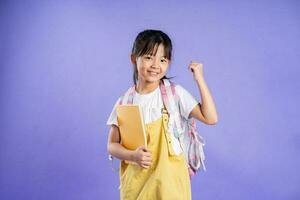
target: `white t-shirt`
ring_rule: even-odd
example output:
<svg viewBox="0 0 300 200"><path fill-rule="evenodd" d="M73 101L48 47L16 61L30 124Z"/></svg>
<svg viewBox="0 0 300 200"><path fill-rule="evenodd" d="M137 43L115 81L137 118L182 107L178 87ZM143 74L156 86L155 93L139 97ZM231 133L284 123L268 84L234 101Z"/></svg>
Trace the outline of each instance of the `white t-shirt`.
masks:
<svg viewBox="0 0 300 200"><path fill-rule="evenodd" d="M161 111L161 110L164 106L163 107L163 102L159 86L155 89L155 90L149 93L145 94L140 94L136 92L134 97L133 100L133 104L139 104L141 109L142 109L143 118L146 124L153 122L157 120L162 116ZM192 110L199 102L186 90L181 86L177 84L175 87L176 93L179 97L180 107L180 112L183 117L187 119L189 115ZM110 125L114 124L118 126L117 118L116 113L116 107L119 103L120 99L120 97L115 104L106 124Z"/></svg>

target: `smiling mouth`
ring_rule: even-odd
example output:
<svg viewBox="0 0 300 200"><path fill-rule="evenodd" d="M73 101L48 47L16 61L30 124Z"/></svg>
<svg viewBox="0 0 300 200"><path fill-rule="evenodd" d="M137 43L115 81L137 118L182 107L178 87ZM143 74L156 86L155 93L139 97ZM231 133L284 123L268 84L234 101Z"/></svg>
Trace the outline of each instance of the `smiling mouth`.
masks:
<svg viewBox="0 0 300 200"><path fill-rule="evenodd" d="M149 71L148 71L149 74L153 76L156 76L160 73Z"/></svg>

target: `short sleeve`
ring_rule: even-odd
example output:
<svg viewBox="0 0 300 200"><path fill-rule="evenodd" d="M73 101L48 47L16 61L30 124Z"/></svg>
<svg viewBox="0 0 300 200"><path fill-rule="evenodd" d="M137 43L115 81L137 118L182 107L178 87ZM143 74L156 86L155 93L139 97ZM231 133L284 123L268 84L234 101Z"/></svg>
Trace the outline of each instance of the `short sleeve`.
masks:
<svg viewBox="0 0 300 200"><path fill-rule="evenodd" d="M117 126L118 126L117 118L116 109L116 108L120 101L120 97L115 104L111 113L108 119L106 124L108 125L112 125L113 124Z"/></svg>
<svg viewBox="0 0 300 200"><path fill-rule="evenodd" d="M179 97L180 111L181 115L186 119L188 119L190 113L193 109L199 102L185 89L181 86L180 85L176 85L175 87L176 93Z"/></svg>

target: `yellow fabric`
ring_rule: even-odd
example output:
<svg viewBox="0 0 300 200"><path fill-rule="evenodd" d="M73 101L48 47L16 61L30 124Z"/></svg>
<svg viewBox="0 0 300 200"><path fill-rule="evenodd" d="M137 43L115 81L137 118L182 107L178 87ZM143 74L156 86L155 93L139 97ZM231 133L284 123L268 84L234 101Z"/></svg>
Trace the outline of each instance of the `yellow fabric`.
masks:
<svg viewBox="0 0 300 200"><path fill-rule="evenodd" d="M188 167L183 154L177 155L173 155L172 145L167 143L171 142L171 141L167 131L168 114L164 112L161 118L149 124L145 125L147 136L148 149L152 152L152 165L148 170L137 165L128 164L121 160L120 171L120 196L121 200L191 200L191 191L190 180L188 171Z"/></svg>

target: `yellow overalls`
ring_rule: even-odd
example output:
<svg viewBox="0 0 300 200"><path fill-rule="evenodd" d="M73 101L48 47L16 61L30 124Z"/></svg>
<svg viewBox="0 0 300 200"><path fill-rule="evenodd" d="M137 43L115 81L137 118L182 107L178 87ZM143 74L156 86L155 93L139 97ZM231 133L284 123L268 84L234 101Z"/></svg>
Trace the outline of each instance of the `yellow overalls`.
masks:
<svg viewBox="0 0 300 200"><path fill-rule="evenodd" d="M137 165L128 164L121 160L120 171L120 196L121 200L191 200L191 189L187 163L186 162L183 153L179 155L169 155L171 145L167 143L171 141L167 132L168 128L168 115L166 109L163 109L162 116L161 118L151 123L145 125L147 136L148 149L152 152L152 165L148 170Z"/></svg>

